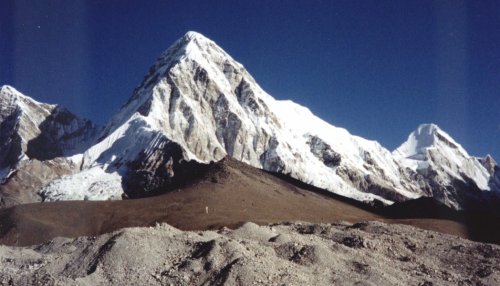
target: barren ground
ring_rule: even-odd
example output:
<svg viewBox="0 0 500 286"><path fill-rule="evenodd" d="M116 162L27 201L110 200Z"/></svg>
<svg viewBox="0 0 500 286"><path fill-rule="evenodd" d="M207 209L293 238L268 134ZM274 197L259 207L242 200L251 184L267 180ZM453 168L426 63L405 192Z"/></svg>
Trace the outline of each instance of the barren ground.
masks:
<svg viewBox="0 0 500 286"><path fill-rule="evenodd" d="M129 228L96 237L83 237L75 239L57 238L48 243L26 248L0 246L0 285L405 285L500 285L500 246L474 242L453 236L402 225L388 225L381 222L320 224L302 223L298 222L266 226L247 223L235 230L225 228L218 231L189 232L182 231L165 224L147 228Z"/></svg>
<svg viewBox="0 0 500 286"><path fill-rule="evenodd" d="M183 230L198 230L217 229L225 226L232 228L239 226L248 221L264 224L292 221L305 221L317 223L328 223L340 221L358 222L376 220L392 223L403 223L426 229L435 230L464 237L470 236L464 224L450 220L433 218L389 219L377 214L361 203L322 192L318 189L291 181L287 181L233 160L226 160L222 163L215 165L203 178L182 188L163 195L149 198L118 201L79 201L27 204L0 210L0 243L11 245L29 245L41 243L58 236L71 237L100 235L126 227L149 226L164 222Z"/></svg>

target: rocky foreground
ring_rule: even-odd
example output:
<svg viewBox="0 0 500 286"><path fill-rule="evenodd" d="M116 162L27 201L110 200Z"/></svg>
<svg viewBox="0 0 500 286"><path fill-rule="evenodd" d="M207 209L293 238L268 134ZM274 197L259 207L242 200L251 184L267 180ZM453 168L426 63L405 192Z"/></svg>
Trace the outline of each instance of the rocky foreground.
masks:
<svg viewBox="0 0 500 286"><path fill-rule="evenodd" d="M166 224L148 228L129 228L96 237L83 237L75 239L57 238L45 244L24 248L0 246L0 285L223 285L485 285L500 285L500 246L474 242L453 236L402 225L388 225L381 222L321 224L300 223L296 222L264 226L248 223L235 230L226 229L198 232L182 231Z"/></svg>

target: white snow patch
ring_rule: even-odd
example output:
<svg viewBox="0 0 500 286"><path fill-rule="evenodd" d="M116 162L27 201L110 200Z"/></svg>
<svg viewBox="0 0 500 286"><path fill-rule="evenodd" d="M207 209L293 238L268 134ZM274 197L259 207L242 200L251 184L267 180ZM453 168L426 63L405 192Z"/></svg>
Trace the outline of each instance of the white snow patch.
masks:
<svg viewBox="0 0 500 286"><path fill-rule="evenodd" d="M107 200L112 199L116 200L121 198L123 191L121 184L121 176L116 172L109 173L98 167L84 170L78 173L64 177L60 179L53 181L39 191L45 201L76 200Z"/></svg>

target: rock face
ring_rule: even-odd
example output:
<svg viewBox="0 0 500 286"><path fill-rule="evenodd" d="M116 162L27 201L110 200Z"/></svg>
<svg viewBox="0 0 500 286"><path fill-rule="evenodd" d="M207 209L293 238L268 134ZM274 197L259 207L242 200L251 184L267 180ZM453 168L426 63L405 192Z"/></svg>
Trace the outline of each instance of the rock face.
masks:
<svg viewBox="0 0 500 286"><path fill-rule="evenodd" d="M218 231L184 232L165 224L147 228L131 228L95 237L82 237L77 239L57 238L48 243L26 248L0 246L0 283L7 285L225 285L330 285L334 284L347 285L498 285L500 281L500 247L496 245L479 243L430 231L424 231L408 226L371 222L354 224L345 223L327 224L293 223L264 226L248 223L235 230L223 229Z"/></svg>
<svg viewBox="0 0 500 286"><path fill-rule="evenodd" d="M19 159L27 158L31 159L44 160L81 153L89 147L92 139L98 129L88 120L80 119L66 109L53 105L38 102L22 94L10 86L2 86L0 90L0 140L1 144L0 149L0 169L17 163Z"/></svg>
<svg viewBox="0 0 500 286"><path fill-rule="evenodd" d="M402 146L392 153L376 142L351 135L347 130L330 125L312 114L308 109L292 102L276 100L261 89L245 68L213 42L197 32L188 32L161 55L129 99L98 135L97 143L71 158L71 162L81 167L81 172L53 181L38 192L46 200L89 199L119 198L123 192L132 197L146 196L171 190L184 178L205 164L230 156L254 167L285 174L320 188L361 201L379 201L387 204L425 196L433 196L444 203L455 208L461 208L462 201L469 195L489 190L498 190L498 175L491 174L491 163L481 164L478 159L469 156L463 148L435 125L421 125ZM25 145L9 143L5 147L41 160L50 159L56 155L77 153L68 149L73 139L91 137L91 128L62 111L43 105L37 113L41 118L35 126L44 126L45 132L31 136ZM2 142L21 142L26 136L18 132L6 132L2 136ZM11 107L4 117L18 118L16 108ZM3 120L7 131L14 120ZM69 129L60 129L60 124L73 127ZM1 161L16 161L9 156ZM47 150L49 146L56 146L55 150ZM10 169L4 168L1 172L8 173Z"/></svg>
<svg viewBox="0 0 500 286"><path fill-rule="evenodd" d="M57 106L38 102L22 94L10 86L2 86L0 90L0 205L10 205L3 199L13 192L26 192L21 196L30 197L35 201L37 197L36 192L47 182L64 174L70 173L70 169L73 169L72 163L65 159L53 160L59 157L69 156L80 153L90 146L98 129L89 121L77 117L65 109Z"/></svg>

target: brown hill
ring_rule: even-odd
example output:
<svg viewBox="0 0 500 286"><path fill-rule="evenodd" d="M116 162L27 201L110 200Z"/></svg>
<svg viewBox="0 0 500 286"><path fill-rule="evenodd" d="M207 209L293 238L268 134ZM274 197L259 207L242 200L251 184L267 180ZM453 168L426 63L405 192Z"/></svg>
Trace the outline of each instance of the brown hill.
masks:
<svg viewBox="0 0 500 286"><path fill-rule="evenodd" d="M231 159L225 159L220 162L211 165L199 175L198 179L178 189L162 195L153 197L118 201L73 201L27 204L0 210L0 243L11 245L29 245L43 242L58 236L70 237L98 235L126 227L141 226L150 226L162 221L183 230L194 230L217 229L224 226L235 227L248 221L263 224L291 221L306 221L316 223L329 223L339 221L348 221L353 223L370 220L377 220L392 223L402 223L465 237L470 237L464 224L449 219L413 218L398 219L380 215L373 209L361 203L335 195L290 179L286 180Z"/></svg>

